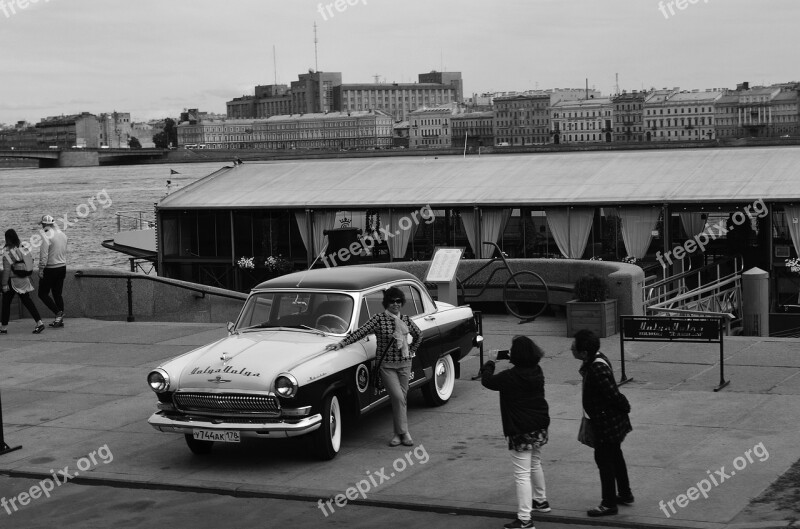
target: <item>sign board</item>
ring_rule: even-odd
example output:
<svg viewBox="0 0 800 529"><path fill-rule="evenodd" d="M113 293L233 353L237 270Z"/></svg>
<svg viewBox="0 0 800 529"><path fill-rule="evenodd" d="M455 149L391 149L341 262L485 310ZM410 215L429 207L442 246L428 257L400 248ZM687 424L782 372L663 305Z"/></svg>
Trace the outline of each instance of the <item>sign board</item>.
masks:
<svg viewBox="0 0 800 529"><path fill-rule="evenodd" d="M721 324L719 318L707 319L690 319L667 317L624 317L622 321L622 339L627 340L696 342L700 341L717 342L721 340Z"/></svg>
<svg viewBox="0 0 800 529"><path fill-rule="evenodd" d="M425 282L438 283L446 283L452 281L455 277L456 272L464 250L463 246L456 248L451 247L445 248L436 248L434 255L425 278Z"/></svg>
<svg viewBox="0 0 800 529"><path fill-rule="evenodd" d="M625 374L625 350L624 345L626 341L643 341L660 342L665 341L691 343L719 343L720 383L713 391L719 391L730 383L724 379L724 347L722 318L712 317L650 316L620 316L620 348L622 372L621 384L631 381Z"/></svg>

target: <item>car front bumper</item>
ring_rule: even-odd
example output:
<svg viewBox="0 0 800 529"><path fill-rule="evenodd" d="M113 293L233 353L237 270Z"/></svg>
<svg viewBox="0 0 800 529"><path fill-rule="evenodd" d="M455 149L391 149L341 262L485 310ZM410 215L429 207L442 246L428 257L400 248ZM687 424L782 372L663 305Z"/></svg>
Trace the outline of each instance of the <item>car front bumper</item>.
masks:
<svg viewBox="0 0 800 529"><path fill-rule="evenodd" d="M197 417L167 415L162 411L154 413L147 421L155 429L162 432L171 433L192 434L194 429L201 429L215 431L238 431L242 437L278 438L302 436L316 430L322 425L322 418L320 414L295 420L285 420L274 422L237 422L233 419L224 421L213 419Z"/></svg>

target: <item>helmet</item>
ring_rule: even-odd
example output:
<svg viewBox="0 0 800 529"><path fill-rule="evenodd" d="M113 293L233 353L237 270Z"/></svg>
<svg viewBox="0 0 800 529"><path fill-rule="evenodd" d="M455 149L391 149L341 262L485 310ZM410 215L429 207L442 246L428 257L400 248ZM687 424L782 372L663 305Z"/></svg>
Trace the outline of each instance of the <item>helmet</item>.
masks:
<svg viewBox="0 0 800 529"><path fill-rule="evenodd" d="M55 221L54 222L54 218L50 215L47 214L42 216L41 220L41 224L44 225L53 225Z"/></svg>

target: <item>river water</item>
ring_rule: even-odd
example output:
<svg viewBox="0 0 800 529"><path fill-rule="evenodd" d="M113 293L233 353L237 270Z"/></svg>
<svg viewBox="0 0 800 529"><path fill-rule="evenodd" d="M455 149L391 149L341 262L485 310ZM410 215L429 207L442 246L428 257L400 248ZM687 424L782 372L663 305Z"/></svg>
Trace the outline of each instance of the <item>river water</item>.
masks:
<svg viewBox="0 0 800 529"><path fill-rule="evenodd" d="M101 241L114 238L117 228L117 211L143 211L148 220L154 219L154 204L166 195L166 180L183 187L225 166L224 162L206 163L110 166L77 168L33 169L0 169L0 247L2 243L1 234L10 228L15 229L22 240L29 240L40 228L39 222L43 214L51 214L68 236L68 267L99 266L129 269L128 256L102 247ZM133 221L127 221L122 228L134 228ZM69 225L64 230L64 217ZM179 173L170 175L171 168Z"/></svg>

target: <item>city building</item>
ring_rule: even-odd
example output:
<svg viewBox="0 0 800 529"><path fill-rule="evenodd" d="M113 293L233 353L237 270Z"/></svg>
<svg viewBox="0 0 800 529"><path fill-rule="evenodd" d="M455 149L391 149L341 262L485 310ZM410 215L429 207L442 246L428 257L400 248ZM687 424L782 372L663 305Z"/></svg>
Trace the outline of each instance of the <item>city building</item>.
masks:
<svg viewBox="0 0 800 529"><path fill-rule="evenodd" d="M560 144L611 142L613 138L613 104L610 98L592 98L580 100L561 100L550 106L553 143Z"/></svg>
<svg viewBox="0 0 800 529"><path fill-rule="evenodd" d="M99 132L99 143L101 147L120 148L128 148L132 130L130 113L120 113L115 111L111 113L102 113L98 116Z"/></svg>
<svg viewBox="0 0 800 529"><path fill-rule="evenodd" d="M409 143L409 148L450 148L452 141L452 133L451 120L456 109L454 106L423 108L408 113L408 120L410 128Z"/></svg>
<svg viewBox="0 0 800 529"><path fill-rule="evenodd" d="M77 147L82 148L100 148L100 125L97 116L86 112L79 114L64 116L56 116L44 118L35 125L39 135L39 144L40 148L58 147L63 148Z"/></svg>
<svg viewBox="0 0 800 529"><path fill-rule="evenodd" d="M393 120L391 116L379 111L355 111L351 112L331 112L284 116L275 116L262 120L255 121L252 126L252 143L254 148L267 149L381 149L391 148L393 144Z"/></svg>
<svg viewBox="0 0 800 529"><path fill-rule="evenodd" d="M260 118L267 118L276 115L287 115L292 113L292 99L288 85L257 85L255 89L255 95L246 95L226 102L226 111L227 117L237 119Z"/></svg>
<svg viewBox="0 0 800 529"><path fill-rule="evenodd" d="M461 72L439 72L434 70L428 73L418 75L419 84L432 84L449 85L455 87L455 102L461 104L464 102L463 85L462 75Z"/></svg>
<svg viewBox="0 0 800 529"><path fill-rule="evenodd" d="M229 119L215 120L204 120L181 122L177 127L178 135L178 145L189 148L193 147L215 149L237 149L252 148L254 119Z"/></svg>
<svg viewBox="0 0 800 529"><path fill-rule="evenodd" d="M334 89L342 84L342 74L338 72L317 72L310 70L307 74L300 74L297 81L292 81L290 90L292 106L291 114L321 113L340 110L335 104Z"/></svg>
<svg viewBox="0 0 800 529"><path fill-rule="evenodd" d="M614 142L621 143L641 142L645 140L644 121L644 103L646 96L646 92L639 92L635 90L629 94L625 91L612 97L611 99L614 107Z"/></svg>
<svg viewBox="0 0 800 529"><path fill-rule="evenodd" d="M735 91L730 91L717 102L715 120L719 138L723 139L740 138L794 136L800 134L800 114L798 96L799 83L787 83L765 87L750 87L748 83L741 83Z"/></svg>
<svg viewBox="0 0 800 529"><path fill-rule="evenodd" d="M35 149L39 148L38 137L38 130L32 125L25 121L18 121L14 126L0 130L0 149L12 149L16 150Z"/></svg>
<svg viewBox="0 0 800 529"><path fill-rule="evenodd" d="M409 113L422 108L430 108L455 103L457 99L457 90L455 86L435 83L380 83L376 84L344 84L335 89L337 104L342 111L379 110L392 116L397 121L403 121L410 118Z"/></svg>
<svg viewBox="0 0 800 529"><path fill-rule="evenodd" d="M155 145L153 141L153 136L160 131L153 128L153 126L147 123L141 122L133 122L131 125L131 137L135 138L139 141L142 148L155 148Z"/></svg>
<svg viewBox="0 0 800 529"><path fill-rule="evenodd" d="M549 110L551 94L546 92L540 92L494 98L494 106L493 131L496 145L520 146L538 144L545 144L549 142Z"/></svg>
<svg viewBox="0 0 800 529"><path fill-rule="evenodd" d="M494 145L494 111L480 111L478 112L467 112L453 115L451 119L452 139L452 145L455 147L463 147L474 148Z"/></svg>
<svg viewBox="0 0 800 529"><path fill-rule="evenodd" d="M680 91L676 88L670 91L664 90L653 92L645 99L644 108L644 115L647 141L691 141L710 140L716 138L715 116L715 104L723 95L723 91L714 89L685 91Z"/></svg>

